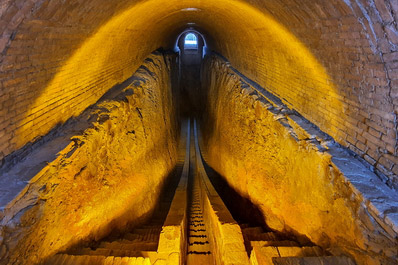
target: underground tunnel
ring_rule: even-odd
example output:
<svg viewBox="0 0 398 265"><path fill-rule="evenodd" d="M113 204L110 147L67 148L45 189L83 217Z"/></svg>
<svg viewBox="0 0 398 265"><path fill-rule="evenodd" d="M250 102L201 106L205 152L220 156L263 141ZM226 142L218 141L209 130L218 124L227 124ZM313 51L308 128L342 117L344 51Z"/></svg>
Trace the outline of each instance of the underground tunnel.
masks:
<svg viewBox="0 0 398 265"><path fill-rule="evenodd" d="M320 264L362 264L371 265L398 264L398 2L394 0L215 0L211 1L105 0L2 0L0 7L0 264Z"/></svg>

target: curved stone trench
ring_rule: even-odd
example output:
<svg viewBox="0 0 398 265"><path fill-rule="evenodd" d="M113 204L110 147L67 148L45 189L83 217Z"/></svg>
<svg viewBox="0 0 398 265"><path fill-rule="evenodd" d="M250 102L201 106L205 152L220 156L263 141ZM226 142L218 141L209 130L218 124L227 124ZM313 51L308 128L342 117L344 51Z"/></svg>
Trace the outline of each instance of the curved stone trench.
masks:
<svg viewBox="0 0 398 265"><path fill-rule="evenodd" d="M149 56L134 75L77 118L59 128L41 146L44 153L50 153L49 162L21 177L16 185L17 196L4 207L2 219L1 264L20 264L36 263L55 264L370 264L379 260L383 264L393 264L397 254L396 227L393 222L377 213L377 199L393 197L393 192L380 186L377 191L369 189L369 183L380 183L379 178L330 137L279 101L275 96L238 73L224 58L211 52L202 60L203 54L190 59L172 52L156 51ZM32 168L29 158L6 172L11 177ZM353 167L366 178L360 182L352 172ZM60 150L55 159L51 157L56 149ZM72 142L67 141L72 134Z"/></svg>
<svg viewBox="0 0 398 265"><path fill-rule="evenodd" d="M73 248L61 254L56 255L47 260L44 264L171 264L249 264L249 256L251 264L304 264L355 264L350 258L342 256L334 256L309 241L273 231L260 226L253 226L247 223L237 223L233 218L213 187L204 168L198 143L196 124L184 119L182 123L178 162L169 180L169 184L160 198L156 212L145 224L124 233L113 234L98 242L92 242L90 246ZM185 199L186 208L178 209L186 211L182 227L172 226L175 234L171 240L164 236L171 220L176 218L175 207L183 204ZM177 238L184 239L179 248L166 251L163 247ZM185 197L174 196L176 188L180 189L184 188L186 193Z"/></svg>

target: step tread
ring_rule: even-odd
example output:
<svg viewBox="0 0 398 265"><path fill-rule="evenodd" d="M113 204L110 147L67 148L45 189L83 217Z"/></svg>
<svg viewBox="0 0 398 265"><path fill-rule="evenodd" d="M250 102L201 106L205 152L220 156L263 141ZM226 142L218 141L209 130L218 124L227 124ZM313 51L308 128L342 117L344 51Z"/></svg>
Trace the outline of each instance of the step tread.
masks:
<svg viewBox="0 0 398 265"><path fill-rule="evenodd" d="M104 264L105 262L106 257L104 256L97 256L79 255L59 254L57 254L50 258L45 264L69 265L78 265L82 264L86 265L97 264Z"/></svg>
<svg viewBox="0 0 398 265"><path fill-rule="evenodd" d="M157 242L159 241L160 233L146 234L147 235L129 233L124 235L123 236L121 240L125 240L134 242L141 241ZM117 240L112 240L115 241Z"/></svg>
<svg viewBox="0 0 398 265"><path fill-rule="evenodd" d="M115 249L124 250L145 250L152 251L157 249L158 243L159 242L155 242L141 241L137 242L131 241L127 242L125 241L121 242L117 241L112 241L114 242L101 242L99 246L99 248Z"/></svg>
<svg viewBox="0 0 398 265"><path fill-rule="evenodd" d="M262 254L267 255L271 257L314 257L327 256L324 252L320 247L316 246L309 247L291 246L255 246L256 249L259 249Z"/></svg>
<svg viewBox="0 0 398 265"><path fill-rule="evenodd" d="M276 241L256 240L254 241L250 241L250 245L253 247L255 246L262 247L271 246L280 247L284 246L289 247L299 247L299 245L297 242L288 240Z"/></svg>
<svg viewBox="0 0 398 265"><path fill-rule="evenodd" d="M272 258L273 264L276 265L355 265L355 262L351 259L347 257L337 256L324 256L320 257L280 257Z"/></svg>
<svg viewBox="0 0 398 265"><path fill-rule="evenodd" d="M325 255L321 248L316 246L310 247L296 247L284 246L280 246L278 247L277 247L281 257L308 257L312 256L316 257L323 256Z"/></svg>
<svg viewBox="0 0 398 265"><path fill-rule="evenodd" d="M273 232L259 233L251 232L253 233L246 233L242 231L243 233L244 238L245 238L249 241L281 241L281 239L277 234Z"/></svg>
<svg viewBox="0 0 398 265"><path fill-rule="evenodd" d="M116 249L98 248L94 250L93 250L89 248L83 248L70 253L70 255L77 256L98 256L107 257L111 256L116 257L146 257L152 255L151 253L155 253L157 251L148 251L130 250ZM49 263L52 264L60 264L58 263Z"/></svg>
<svg viewBox="0 0 398 265"><path fill-rule="evenodd" d="M241 228L242 232L245 233L262 233L264 232L262 227L244 227L246 228Z"/></svg>

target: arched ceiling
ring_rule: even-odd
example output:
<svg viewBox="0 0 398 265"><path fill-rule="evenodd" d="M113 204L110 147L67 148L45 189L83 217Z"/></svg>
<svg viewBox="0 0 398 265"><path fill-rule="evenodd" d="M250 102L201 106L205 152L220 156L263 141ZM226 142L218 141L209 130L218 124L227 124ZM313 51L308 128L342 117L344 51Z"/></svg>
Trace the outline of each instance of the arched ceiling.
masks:
<svg viewBox="0 0 398 265"><path fill-rule="evenodd" d="M353 112L359 112L367 98L358 96L358 91L369 86L370 81L363 78L371 64L383 63L374 39L375 18L364 19L361 1L351 2L342 0L324 1L320 0L302 1L221 0L203 1L195 0L171 1L151 0L135 1L121 0L112 2L100 0L88 1L34 0L25 2L10 0L0 5L3 33L0 43L3 76L2 86L9 99L14 99L15 106L6 106L2 122L6 127L13 126L4 146L3 155L7 155L38 136L45 134L56 124L76 115L98 99L107 89L129 77L150 52L160 47L173 47L176 38L183 30L192 25L205 36L209 47L228 58L234 67L278 96L287 104L343 143L349 135L356 133L357 119ZM389 123L394 117L390 115L385 118ZM391 103L389 109L380 110L391 114ZM346 124L347 116L354 120ZM385 91L385 98L390 93ZM377 6L369 6L378 10Z"/></svg>

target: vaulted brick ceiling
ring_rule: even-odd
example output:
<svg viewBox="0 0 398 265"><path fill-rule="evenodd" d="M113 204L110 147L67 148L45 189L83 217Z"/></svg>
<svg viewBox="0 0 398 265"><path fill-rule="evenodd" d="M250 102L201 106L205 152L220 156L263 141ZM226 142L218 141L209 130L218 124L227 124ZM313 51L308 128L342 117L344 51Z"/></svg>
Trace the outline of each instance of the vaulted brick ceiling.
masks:
<svg viewBox="0 0 398 265"><path fill-rule="evenodd" d="M140 1L119 0L115 1L94 0L90 1L35 0L25 1L10 0L0 3L0 26L2 34L0 39L1 81L0 104L0 159L47 132L57 124L79 113L99 98L106 90L129 77L151 51L160 47L172 48L179 33L190 26L203 33L210 47L225 56L238 70L283 99L286 104L295 109L345 146L349 147L386 173L398 172L398 168L392 168L396 162L396 122L398 98L397 87L398 72L396 63L398 38L396 24L398 9L396 1L335 0L329 1L318 0L248 1L227 0L201 1L162 1L158 0Z"/></svg>

